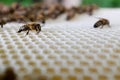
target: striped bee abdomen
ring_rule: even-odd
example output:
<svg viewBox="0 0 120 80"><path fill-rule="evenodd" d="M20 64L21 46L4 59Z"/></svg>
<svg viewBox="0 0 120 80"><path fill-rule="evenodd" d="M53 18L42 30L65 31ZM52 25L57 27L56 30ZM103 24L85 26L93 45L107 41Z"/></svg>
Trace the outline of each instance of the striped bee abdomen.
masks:
<svg viewBox="0 0 120 80"><path fill-rule="evenodd" d="M98 21L94 24L94 28L96 28L102 25L104 23L102 21Z"/></svg>

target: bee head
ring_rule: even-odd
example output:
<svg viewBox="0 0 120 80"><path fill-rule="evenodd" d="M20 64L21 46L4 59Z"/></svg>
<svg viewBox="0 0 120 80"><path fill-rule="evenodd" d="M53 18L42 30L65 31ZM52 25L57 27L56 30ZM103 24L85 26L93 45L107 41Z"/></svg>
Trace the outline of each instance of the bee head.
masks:
<svg viewBox="0 0 120 80"><path fill-rule="evenodd" d="M94 28L97 28L99 26L95 25L94 24Z"/></svg>

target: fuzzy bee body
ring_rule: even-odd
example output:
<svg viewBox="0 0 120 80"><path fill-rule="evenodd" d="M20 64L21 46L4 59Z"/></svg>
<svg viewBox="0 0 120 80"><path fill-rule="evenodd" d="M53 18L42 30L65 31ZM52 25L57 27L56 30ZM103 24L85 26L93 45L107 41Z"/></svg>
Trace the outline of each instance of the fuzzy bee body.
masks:
<svg viewBox="0 0 120 80"><path fill-rule="evenodd" d="M108 25L110 28L110 24L109 20L105 19L106 18L102 18L94 24L94 28L99 28L97 27L103 26L101 27L102 29L104 25Z"/></svg>
<svg viewBox="0 0 120 80"><path fill-rule="evenodd" d="M37 34L41 31L41 25L37 23L33 23L35 22L21 26L18 32L19 33L23 31L27 31L26 35L28 35L30 30L34 30L38 33Z"/></svg>

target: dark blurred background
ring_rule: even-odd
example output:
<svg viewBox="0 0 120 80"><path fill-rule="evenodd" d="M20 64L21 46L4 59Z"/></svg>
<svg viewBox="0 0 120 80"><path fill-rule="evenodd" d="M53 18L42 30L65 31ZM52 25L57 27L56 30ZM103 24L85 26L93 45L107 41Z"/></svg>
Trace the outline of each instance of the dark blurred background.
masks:
<svg viewBox="0 0 120 80"><path fill-rule="evenodd" d="M120 0L82 0L82 4L93 4L94 3L100 6L101 7L120 7ZM0 2L1 2L5 4L9 5L14 2L20 2L22 5L27 6L35 2L40 2L43 0L0 0ZM75 0L73 0L73 1L74 1Z"/></svg>

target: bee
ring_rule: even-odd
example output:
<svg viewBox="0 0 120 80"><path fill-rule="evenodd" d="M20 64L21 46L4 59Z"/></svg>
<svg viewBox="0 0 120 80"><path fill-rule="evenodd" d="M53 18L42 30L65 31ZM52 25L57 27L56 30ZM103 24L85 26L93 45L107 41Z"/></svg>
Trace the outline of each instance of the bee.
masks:
<svg viewBox="0 0 120 80"><path fill-rule="evenodd" d="M17 33L19 33L23 31L27 31L26 35L28 35L30 30L34 30L38 33L37 34L41 31L41 25L37 23L33 22L22 26L21 26Z"/></svg>
<svg viewBox="0 0 120 80"><path fill-rule="evenodd" d="M13 68L9 67L5 70L3 77L2 76L2 80L17 80L17 76L14 71Z"/></svg>
<svg viewBox="0 0 120 80"><path fill-rule="evenodd" d="M97 28L101 26L102 29L104 27L102 26L108 25L110 28L110 23L108 19L102 18L98 18L101 20L99 20L94 24L94 28Z"/></svg>

